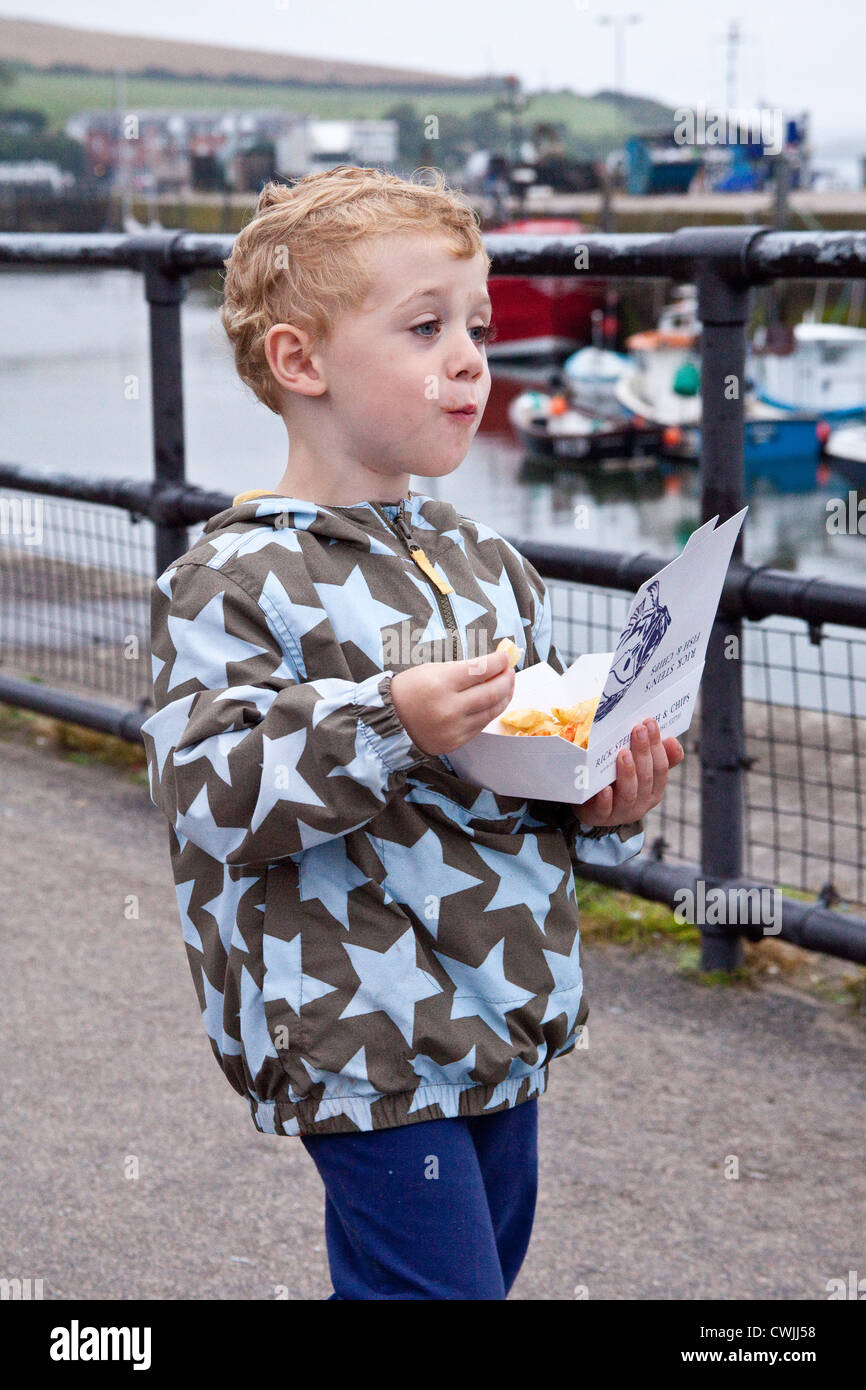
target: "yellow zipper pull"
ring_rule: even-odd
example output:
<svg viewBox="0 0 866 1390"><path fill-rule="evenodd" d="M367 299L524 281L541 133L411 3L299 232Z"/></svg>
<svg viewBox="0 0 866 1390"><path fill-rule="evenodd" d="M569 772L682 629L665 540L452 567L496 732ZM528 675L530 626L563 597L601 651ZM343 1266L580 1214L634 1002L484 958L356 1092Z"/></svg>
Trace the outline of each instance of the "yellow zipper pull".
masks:
<svg viewBox="0 0 866 1390"><path fill-rule="evenodd" d="M408 549L413 559L422 571L436 586L440 593L445 594L454 592L453 588L448 581L438 574L429 559L424 552L413 540L404 515L404 504L402 503L393 527L401 534Z"/></svg>
<svg viewBox="0 0 866 1390"><path fill-rule="evenodd" d="M410 553L413 559L427 576L434 582L441 593L446 594L454 592L453 587L442 577L437 573L432 564L422 549L413 546Z"/></svg>

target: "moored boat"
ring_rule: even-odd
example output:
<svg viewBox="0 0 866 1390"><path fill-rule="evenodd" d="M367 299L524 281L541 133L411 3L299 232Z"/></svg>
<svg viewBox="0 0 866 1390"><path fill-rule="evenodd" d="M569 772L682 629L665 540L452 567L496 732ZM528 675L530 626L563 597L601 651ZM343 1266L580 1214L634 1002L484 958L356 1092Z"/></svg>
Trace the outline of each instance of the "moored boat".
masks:
<svg viewBox="0 0 866 1390"><path fill-rule="evenodd" d="M822 460L828 471L838 475L845 479L856 489L866 491L866 424L860 423L840 425L835 429L828 431L822 452Z"/></svg>
<svg viewBox="0 0 866 1390"><path fill-rule="evenodd" d="M829 421L858 417L866 413L866 329L848 325L814 322L807 318L790 329L782 351L763 330L756 331L749 350L748 372L756 396L767 404L786 411L810 412Z"/></svg>
<svg viewBox="0 0 866 1390"><path fill-rule="evenodd" d="M516 357L551 356L570 352L590 341L593 309L604 309L607 294L604 282L570 276L493 276L487 282L497 334L486 351L490 361ZM577 238L586 232L585 224L575 218L531 219L512 221L488 230L492 233Z"/></svg>
<svg viewBox="0 0 866 1390"><path fill-rule="evenodd" d="M616 387L623 376L632 370L633 364L627 356L595 345L581 348L567 358L562 367L562 375L576 406L588 412L599 412L615 418L626 418L627 412L617 399Z"/></svg>
<svg viewBox="0 0 866 1390"><path fill-rule="evenodd" d="M601 460L638 460L651 464L665 449L665 430L641 421L613 418L576 409L565 396L530 390L517 395L510 404L508 414L513 429L526 455L551 461L591 462Z"/></svg>
<svg viewBox="0 0 866 1390"><path fill-rule="evenodd" d="M806 491L815 488L822 448L836 411L858 413L861 338L866 343L865 330L833 331L840 326L804 323L787 332L787 351L778 333L771 338L772 350L768 352L759 334L756 349L748 354L745 394L744 464L747 485L756 477L767 479L780 491ZM618 402L629 415L682 432L679 456L696 461L699 456L702 405L699 349L700 329L694 297L686 291L678 304L667 307L656 330L632 335L626 342L635 365L618 379L614 389ZM826 354L825 378L818 378L813 363ZM766 389L769 383L780 392L778 400ZM834 362L842 373L838 378L831 374ZM790 359L790 366L780 370L777 364ZM866 376L862 396L866 402ZM829 349L839 346L838 355Z"/></svg>

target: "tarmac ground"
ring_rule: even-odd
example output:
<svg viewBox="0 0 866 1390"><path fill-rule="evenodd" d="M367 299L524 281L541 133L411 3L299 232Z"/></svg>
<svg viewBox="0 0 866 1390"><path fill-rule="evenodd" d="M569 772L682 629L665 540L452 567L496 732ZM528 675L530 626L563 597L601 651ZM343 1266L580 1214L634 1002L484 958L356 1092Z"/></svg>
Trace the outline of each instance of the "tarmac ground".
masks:
<svg viewBox="0 0 866 1390"><path fill-rule="evenodd" d="M261 1299L325 1299L331 1291L323 1231L324 1189L300 1141L261 1135L215 1064L200 1016L181 936L163 817L127 772L10 738L0 741L2 907L4 1125L1 1132L0 1276L42 1279L45 1299L190 1300ZM585 943L583 964L591 1010L585 1047L551 1063L549 1091L539 1100L540 1184L532 1242L511 1300L827 1299L827 1280L866 1273L866 1117L862 1100L866 1016L771 979L749 987L705 988L683 973L670 946L644 949Z"/></svg>

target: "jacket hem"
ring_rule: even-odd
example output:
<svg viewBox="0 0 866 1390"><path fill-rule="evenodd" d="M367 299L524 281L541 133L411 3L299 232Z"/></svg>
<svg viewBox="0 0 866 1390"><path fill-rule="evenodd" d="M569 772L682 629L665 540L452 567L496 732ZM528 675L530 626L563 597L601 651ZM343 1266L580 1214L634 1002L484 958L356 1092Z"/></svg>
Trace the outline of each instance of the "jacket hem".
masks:
<svg viewBox="0 0 866 1390"><path fill-rule="evenodd" d="M494 1084L478 1084L467 1087L445 1084L426 1084L409 1091L390 1095L334 1096L320 1100L311 1097L300 1101L263 1100L248 1095L253 1124L259 1132L287 1136L347 1133L392 1128L441 1118L474 1116L512 1108L546 1091L550 1061L532 1072ZM572 1036L561 1051L568 1051L575 1044Z"/></svg>

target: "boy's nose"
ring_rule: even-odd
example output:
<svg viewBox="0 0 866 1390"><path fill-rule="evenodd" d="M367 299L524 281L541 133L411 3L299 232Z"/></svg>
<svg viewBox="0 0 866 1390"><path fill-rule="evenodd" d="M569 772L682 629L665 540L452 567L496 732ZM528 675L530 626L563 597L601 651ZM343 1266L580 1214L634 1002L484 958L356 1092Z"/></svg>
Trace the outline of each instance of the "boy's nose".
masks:
<svg viewBox="0 0 866 1390"><path fill-rule="evenodd" d="M467 356L451 362L449 366L448 376L455 381L471 382L474 386L482 381L485 375L486 365L484 361L479 359L477 354L473 357L467 354ZM477 390L474 393L474 398L479 405L483 405L484 401Z"/></svg>

